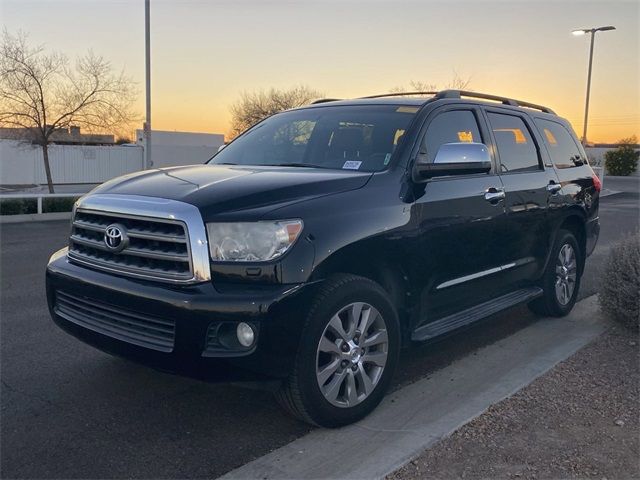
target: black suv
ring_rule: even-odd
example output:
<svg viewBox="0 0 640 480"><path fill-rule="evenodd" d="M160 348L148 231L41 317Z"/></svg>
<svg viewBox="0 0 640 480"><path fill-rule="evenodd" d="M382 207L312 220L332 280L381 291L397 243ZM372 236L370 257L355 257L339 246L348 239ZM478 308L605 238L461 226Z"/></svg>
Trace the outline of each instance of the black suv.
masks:
<svg viewBox="0 0 640 480"><path fill-rule="evenodd" d="M79 200L74 208L69 246L52 255L46 273L50 314L61 328L99 349L163 370L207 380L279 379L278 399L288 410L309 423L332 427L354 422L376 408L389 384L402 346L428 340L523 302L542 315L565 316L575 303L586 258L593 250L599 234L598 212L600 184L568 122L546 107L496 96L450 90L435 93L384 95L352 100L321 100L310 106L279 113L254 126L216 154L207 164L142 171L109 181Z"/></svg>

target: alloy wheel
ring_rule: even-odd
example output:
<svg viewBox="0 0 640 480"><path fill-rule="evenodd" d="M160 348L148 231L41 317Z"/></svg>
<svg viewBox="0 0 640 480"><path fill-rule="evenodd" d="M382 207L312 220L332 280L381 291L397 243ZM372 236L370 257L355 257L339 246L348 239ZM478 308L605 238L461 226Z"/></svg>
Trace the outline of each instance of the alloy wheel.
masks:
<svg viewBox="0 0 640 480"><path fill-rule="evenodd" d="M574 248L569 244L564 244L559 252L556 263L556 277L555 286L556 298L561 305L567 305L571 300L576 286L577 270L577 261Z"/></svg>
<svg viewBox="0 0 640 480"><path fill-rule="evenodd" d="M318 345L316 359L316 378L321 391L327 401L336 407L350 408L364 401L374 390L381 378L387 361L389 341L385 321L379 312L372 305L357 301L344 307L332 317L323 332Z"/></svg>

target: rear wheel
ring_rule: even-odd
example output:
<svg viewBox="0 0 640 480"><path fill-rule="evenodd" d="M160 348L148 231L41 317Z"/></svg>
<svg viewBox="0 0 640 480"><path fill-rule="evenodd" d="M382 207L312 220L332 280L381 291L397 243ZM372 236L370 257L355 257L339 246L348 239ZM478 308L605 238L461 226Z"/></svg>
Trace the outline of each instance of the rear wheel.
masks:
<svg viewBox="0 0 640 480"><path fill-rule="evenodd" d="M397 362L400 344L400 339L397 315L393 306L386 293L378 284L365 278L351 275L340 275L329 280L316 297L309 312L302 334L295 369L277 394L278 401L289 411L306 422L326 427L337 427L357 421L367 415L378 405L387 389Z"/></svg>
<svg viewBox="0 0 640 480"><path fill-rule="evenodd" d="M548 265L542 279L543 295L529 304L531 310L538 314L548 316L565 316L571 311L576 301L579 289L583 265L581 252L576 239L572 232L565 230L560 230Z"/></svg>

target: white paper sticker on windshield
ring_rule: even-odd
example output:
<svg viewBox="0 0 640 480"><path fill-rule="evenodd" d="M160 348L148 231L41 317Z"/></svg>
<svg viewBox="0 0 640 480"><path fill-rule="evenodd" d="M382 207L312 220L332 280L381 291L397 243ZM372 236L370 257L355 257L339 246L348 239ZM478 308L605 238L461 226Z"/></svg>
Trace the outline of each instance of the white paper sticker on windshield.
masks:
<svg viewBox="0 0 640 480"><path fill-rule="evenodd" d="M360 167L362 163L361 161L346 161L343 166L342 168L345 169L349 169L358 170Z"/></svg>

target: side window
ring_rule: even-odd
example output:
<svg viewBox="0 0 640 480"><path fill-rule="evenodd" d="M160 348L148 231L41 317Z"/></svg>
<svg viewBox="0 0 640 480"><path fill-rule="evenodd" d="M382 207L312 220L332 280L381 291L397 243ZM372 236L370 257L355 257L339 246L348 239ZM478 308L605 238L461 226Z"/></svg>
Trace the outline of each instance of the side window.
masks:
<svg viewBox="0 0 640 480"><path fill-rule="evenodd" d="M498 152L500 159L502 172L516 172L535 171L540 169L540 162L536 146L529 130L523 120L518 116L488 112L488 117L496 142Z"/></svg>
<svg viewBox="0 0 640 480"><path fill-rule="evenodd" d="M481 144L482 140L476 118L472 111L466 110L456 110L444 112L438 115L429 125L422 146L422 150L426 152L430 162L433 162L439 148L443 144L449 143L470 142L477 142Z"/></svg>
<svg viewBox="0 0 640 480"><path fill-rule="evenodd" d="M564 126L556 122L540 119L535 119L535 123L541 132L553 163L558 168L568 168L584 164L585 162L573 136Z"/></svg>

